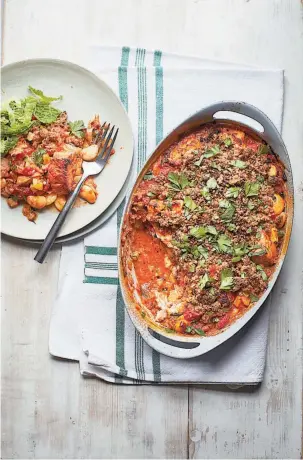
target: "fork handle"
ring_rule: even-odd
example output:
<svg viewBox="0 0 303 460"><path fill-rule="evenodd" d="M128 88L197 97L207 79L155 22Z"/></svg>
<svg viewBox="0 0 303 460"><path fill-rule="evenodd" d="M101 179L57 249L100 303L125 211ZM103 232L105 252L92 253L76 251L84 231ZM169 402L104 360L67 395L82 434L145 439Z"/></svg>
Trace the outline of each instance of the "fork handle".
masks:
<svg viewBox="0 0 303 460"><path fill-rule="evenodd" d="M59 231L63 224L65 220L68 213L77 197L81 187L83 183L89 175L83 175L72 194L71 194L66 203L60 214L59 214L50 230L41 246L34 259L36 261L42 264L45 259L55 240Z"/></svg>

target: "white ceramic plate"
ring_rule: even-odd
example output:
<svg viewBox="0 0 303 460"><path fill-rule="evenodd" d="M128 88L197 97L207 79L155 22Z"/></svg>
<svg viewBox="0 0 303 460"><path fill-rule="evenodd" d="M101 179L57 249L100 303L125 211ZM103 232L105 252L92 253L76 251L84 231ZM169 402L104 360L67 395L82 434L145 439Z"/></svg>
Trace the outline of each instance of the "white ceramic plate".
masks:
<svg viewBox="0 0 303 460"><path fill-rule="evenodd" d="M63 95L63 100L55 106L67 111L70 120L82 119L86 123L95 114L100 114L100 120L109 122L119 127L119 133L115 145L116 153L111 158L109 163L101 174L95 178L98 188L99 195L97 201L94 205L86 205L72 209L58 236L63 237L79 230L98 218L110 205L116 197L124 184L130 169L133 153L133 138L131 126L128 116L118 98L106 84L91 72L77 65L64 61L49 59L34 59L11 64L2 68L2 101L13 97L20 98L26 96L28 85L41 89L48 95ZM1 201L2 223L1 232L13 237L35 241L44 239L56 218L58 213L49 209L40 212L35 225L27 220L22 214L20 206L14 209L8 207L6 202L2 197Z"/></svg>

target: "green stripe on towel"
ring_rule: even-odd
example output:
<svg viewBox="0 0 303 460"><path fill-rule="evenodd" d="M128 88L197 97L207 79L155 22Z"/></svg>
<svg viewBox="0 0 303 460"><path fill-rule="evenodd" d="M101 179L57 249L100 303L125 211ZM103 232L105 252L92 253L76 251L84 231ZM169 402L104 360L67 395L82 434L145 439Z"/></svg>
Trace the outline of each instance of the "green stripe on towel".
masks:
<svg viewBox="0 0 303 460"><path fill-rule="evenodd" d="M116 365L120 367L120 375L115 378L115 382L121 382L121 378L127 375L127 371L125 371L125 307L122 295L120 284L118 279L117 297L116 300ZM127 68L129 61L129 53L130 51L128 47L123 47L121 57L121 66L125 67L119 67L118 80L119 78L119 91L120 99L126 111L128 111L128 91ZM125 198L117 209L117 234L119 237L119 231L123 212L125 204Z"/></svg>
<svg viewBox="0 0 303 460"><path fill-rule="evenodd" d="M95 276L85 276L84 281L84 283L96 284L109 285L118 285L118 278L101 277Z"/></svg>
<svg viewBox="0 0 303 460"><path fill-rule="evenodd" d="M117 248L115 247L107 247L89 246L85 246L85 254L105 255L117 255Z"/></svg>
<svg viewBox="0 0 303 460"><path fill-rule="evenodd" d="M100 270L113 270L117 271L118 269L118 265L116 264L105 263L95 262L86 262L85 264L85 268L95 269Z"/></svg>

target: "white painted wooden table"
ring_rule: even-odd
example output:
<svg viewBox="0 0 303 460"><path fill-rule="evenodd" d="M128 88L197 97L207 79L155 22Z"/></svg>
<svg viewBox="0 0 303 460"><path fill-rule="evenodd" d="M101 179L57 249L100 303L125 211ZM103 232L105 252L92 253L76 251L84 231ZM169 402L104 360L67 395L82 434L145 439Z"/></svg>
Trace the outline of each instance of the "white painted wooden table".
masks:
<svg viewBox="0 0 303 460"><path fill-rule="evenodd" d="M2 458L272 458L300 458L302 423L302 296L301 290L303 207L302 160L303 126L303 43L302 2L296 0L5 0L3 63L34 57L58 57L79 62L88 43L139 46L237 62L285 69L286 89L283 135L293 162L296 193L296 221L288 256L283 270L274 290L265 381L259 389L234 391L211 387L122 387L80 378L77 364L51 359L48 354L48 323L56 289L60 250L53 250L47 262L41 267L33 261L35 249L4 240L2 249Z"/></svg>

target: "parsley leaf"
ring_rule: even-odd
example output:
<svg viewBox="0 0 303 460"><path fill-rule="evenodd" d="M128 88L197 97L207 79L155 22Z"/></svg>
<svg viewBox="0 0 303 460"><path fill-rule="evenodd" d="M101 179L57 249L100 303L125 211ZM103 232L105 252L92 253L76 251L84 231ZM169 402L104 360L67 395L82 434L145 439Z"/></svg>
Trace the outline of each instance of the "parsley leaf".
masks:
<svg viewBox="0 0 303 460"><path fill-rule="evenodd" d="M190 196L185 196L184 199L184 204L189 210L193 211L197 208L197 204L194 202Z"/></svg>
<svg viewBox="0 0 303 460"><path fill-rule="evenodd" d="M239 194L240 189L241 191L240 187L231 187L226 191L225 196L229 198L237 198Z"/></svg>
<svg viewBox="0 0 303 460"><path fill-rule="evenodd" d="M241 160L232 160L230 163L231 165L240 169L245 169L247 166L246 162L245 162Z"/></svg>
<svg viewBox="0 0 303 460"><path fill-rule="evenodd" d="M199 245L197 249L198 249L198 251L202 256L206 261L208 258L208 252L206 248L205 248L201 245Z"/></svg>
<svg viewBox="0 0 303 460"><path fill-rule="evenodd" d="M233 284L233 279L232 270L228 268L227 268L221 271L221 280L220 289L225 290L229 290L232 288Z"/></svg>
<svg viewBox="0 0 303 460"><path fill-rule="evenodd" d="M260 184L257 182L251 183L253 182L246 182L244 186L245 195L248 197L254 196L258 196L259 191L260 187Z"/></svg>
<svg viewBox="0 0 303 460"><path fill-rule="evenodd" d="M46 154L46 150L42 149L37 149L32 155L32 157L34 161L37 166L41 166L43 163L43 155Z"/></svg>
<svg viewBox="0 0 303 460"><path fill-rule="evenodd" d="M250 200L248 203L248 205L247 205L249 210L253 210L255 207L254 203Z"/></svg>
<svg viewBox="0 0 303 460"><path fill-rule="evenodd" d="M220 154L220 150L219 145L215 145L215 146L205 151L204 156L204 158L210 158L218 154L219 152Z"/></svg>
<svg viewBox="0 0 303 460"><path fill-rule="evenodd" d="M232 243L230 239L227 235L223 234L221 234L218 239L217 241L219 250L222 253L231 253Z"/></svg>
<svg viewBox="0 0 303 460"><path fill-rule="evenodd" d="M84 136L84 131L83 131L85 128L84 122L81 120L76 120L78 121L70 122L69 124L70 130L72 135L74 135L79 138L83 138Z"/></svg>
<svg viewBox="0 0 303 460"><path fill-rule="evenodd" d="M218 184L217 186L217 182L215 178L211 177L212 178L208 179L207 184L206 184L208 189L213 189L217 188Z"/></svg>

